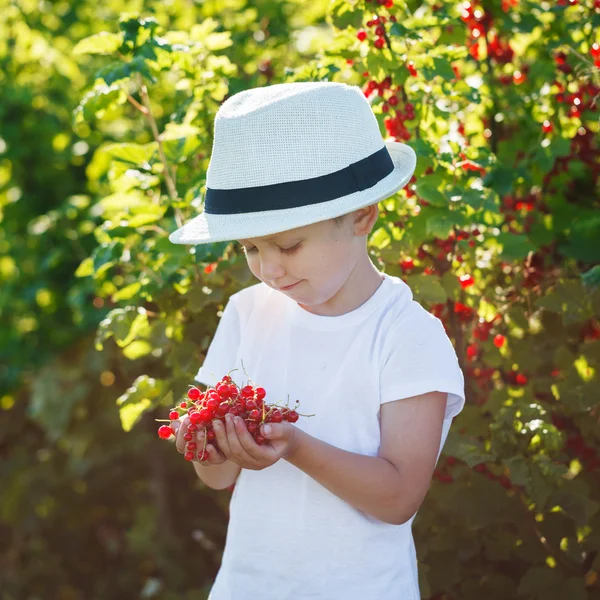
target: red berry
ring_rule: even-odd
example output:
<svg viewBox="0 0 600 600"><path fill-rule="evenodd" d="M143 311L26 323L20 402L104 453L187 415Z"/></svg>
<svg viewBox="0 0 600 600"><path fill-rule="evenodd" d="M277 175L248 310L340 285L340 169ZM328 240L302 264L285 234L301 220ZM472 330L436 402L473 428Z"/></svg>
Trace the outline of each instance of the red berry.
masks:
<svg viewBox="0 0 600 600"><path fill-rule="evenodd" d="M247 410L253 410L257 408L257 403L253 400L247 400L245 406Z"/></svg>
<svg viewBox="0 0 600 600"><path fill-rule="evenodd" d="M228 402L222 402L218 407L216 414L221 417L225 416L229 411L230 406Z"/></svg>
<svg viewBox="0 0 600 600"><path fill-rule="evenodd" d="M197 446L197 443L192 441L187 444L187 449L190 450L195 450Z"/></svg>
<svg viewBox="0 0 600 600"><path fill-rule="evenodd" d="M494 337L493 341L494 345L499 348L503 346L505 342L506 337L500 334L498 334Z"/></svg>
<svg viewBox="0 0 600 600"><path fill-rule="evenodd" d="M172 428L166 425L161 425L158 430L158 434L161 439L168 439L173 433Z"/></svg>
<svg viewBox="0 0 600 600"><path fill-rule="evenodd" d="M188 432L193 433L198 431L198 426L195 424L193 423L188 426Z"/></svg>
<svg viewBox="0 0 600 600"><path fill-rule="evenodd" d="M250 411L247 418L253 421L258 421L261 419L261 415L259 411L255 409L251 411Z"/></svg>
<svg viewBox="0 0 600 600"><path fill-rule="evenodd" d="M201 393L199 389L195 387L192 387L188 392L188 398L193 401L199 398Z"/></svg>
<svg viewBox="0 0 600 600"><path fill-rule="evenodd" d="M215 440L216 439L216 435L214 431L212 430L207 430L206 433L206 437L207 441L211 442Z"/></svg>
<svg viewBox="0 0 600 600"><path fill-rule="evenodd" d="M205 408L201 410L200 409L199 414L200 420L203 422L207 422L211 420L212 419L214 415L214 411L211 410L207 408Z"/></svg>
<svg viewBox="0 0 600 600"><path fill-rule="evenodd" d="M190 420L192 424L197 425L203 422L203 420L199 412L196 411L192 413L188 413L189 415Z"/></svg>
<svg viewBox="0 0 600 600"><path fill-rule="evenodd" d="M362 30L359 30L357 34L357 39L362 42L363 41L367 38L367 34L366 31Z"/></svg>
<svg viewBox="0 0 600 600"><path fill-rule="evenodd" d="M193 434L188 431L184 436L184 440L187 441L191 441L193 438Z"/></svg>
<svg viewBox="0 0 600 600"><path fill-rule="evenodd" d="M205 406L206 408L212 410L210 411L215 411L219 406L220 402L215 399L211 397L206 401Z"/></svg>
<svg viewBox="0 0 600 600"><path fill-rule="evenodd" d="M463 289L465 289L469 287L475 283L475 281L473 277L469 274L466 274L459 277L460 284Z"/></svg>
<svg viewBox="0 0 600 600"><path fill-rule="evenodd" d="M259 433L257 433L254 438L256 443L259 445L263 445L267 443L267 440Z"/></svg>
<svg viewBox="0 0 600 600"><path fill-rule="evenodd" d="M266 396L266 392L264 388L260 387L257 387L255 391L256 393L256 397L258 400L262 400Z"/></svg>
<svg viewBox="0 0 600 600"><path fill-rule="evenodd" d="M169 412L169 418L172 420L176 420L179 418L179 414L178 411L174 410L173 410Z"/></svg>
<svg viewBox="0 0 600 600"><path fill-rule="evenodd" d="M291 410L286 416L286 420L291 423L295 423L298 420L299 416L297 412L293 410Z"/></svg>
<svg viewBox="0 0 600 600"><path fill-rule="evenodd" d="M249 421L248 423L247 421L247 428L250 434L255 434L259 427L257 423L253 421Z"/></svg>
<svg viewBox="0 0 600 600"><path fill-rule="evenodd" d="M270 422L277 423L281 423L283 420L283 415L280 410L277 409L270 413L269 418Z"/></svg>
<svg viewBox="0 0 600 600"><path fill-rule="evenodd" d="M522 385L526 385L528 381L528 377L522 374L517 374L516 379L515 379L517 384Z"/></svg>
<svg viewBox="0 0 600 600"><path fill-rule="evenodd" d="M185 453L184 457L186 461L189 461L193 460L194 456L194 452L190 451L189 451Z"/></svg>
<svg viewBox="0 0 600 600"><path fill-rule="evenodd" d="M198 453L198 460L203 461L207 460L209 457L208 453L205 450ZM192 454L193 456L193 453Z"/></svg>
<svg viewBox="0 0 600 600"><path fill-rule="evenodd" d="M246 387L242 388L241 393L244 397L253 397L254 395L254 390L252 386L244 386Z"/></svg>
<svg viewBox="0 0 600 600"><path fill-rule="evenodd" d="M374 44L376 48L381 49L385 46L385 40L383 37L379 37L375 40Z"/></svg>

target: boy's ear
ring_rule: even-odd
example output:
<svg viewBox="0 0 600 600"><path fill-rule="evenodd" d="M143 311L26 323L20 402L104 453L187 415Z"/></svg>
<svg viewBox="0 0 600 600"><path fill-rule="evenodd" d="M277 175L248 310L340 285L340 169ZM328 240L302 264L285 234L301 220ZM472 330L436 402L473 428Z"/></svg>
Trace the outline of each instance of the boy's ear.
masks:
<svg viewBox="0 0 600 600"><path fill-rule="evenodd" d="M354 233L358 236L364 236L370 234L379 216L379 203L374 204L357 210L353 213L354 225Z"/></svg>

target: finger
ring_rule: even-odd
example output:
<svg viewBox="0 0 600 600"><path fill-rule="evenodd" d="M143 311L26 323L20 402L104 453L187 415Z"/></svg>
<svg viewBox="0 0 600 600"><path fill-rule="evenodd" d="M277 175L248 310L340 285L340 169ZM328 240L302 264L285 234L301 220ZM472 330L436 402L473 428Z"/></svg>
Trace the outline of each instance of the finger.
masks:
<svg viewBox="0 0 600 600"><path fill-rule="evenodd" d="M226 415L226 422L227 436L231 453L237 460L246 462L248 461L252 462L256 460L252 455L248 453L242 445L239 439L236 426L231 414ZM245 424L241 426L245 428Z"/></svg>
<svg viewBox="0 0 600 600"><path fill-rule="evenodd" d="M244 451L254 459L258 461L264 459L265 453L262 447L257 444L248 430L246 425L241 417L235 417L233 420L233 424L240 444Z"/></svg>
<svg viewBox="0 0 600 600"><path fill-rule="evenodd" d="M214 420L213 423L213 429L215 433L216 439L217 442L222 454L227 458L230 458L231 452L228 441L227 433L224 424L219 420Z"/></svg>
<svg viewBox="0 0 600 600"><path fill-rule="evenodd" d="M185 453L185 446L187 442L184 437L188 430L188 426L190 421L187 416L181 421L177 432L176 445L177 451L182 454Z"/></svg>
<svg viewBox="0 0 600 600"><path fill-rule="evenodd" d="M212 444L207 444L206 449L208 456L208 463L212 465L218 465L226 462L227 458L220 453Z"/></svg>

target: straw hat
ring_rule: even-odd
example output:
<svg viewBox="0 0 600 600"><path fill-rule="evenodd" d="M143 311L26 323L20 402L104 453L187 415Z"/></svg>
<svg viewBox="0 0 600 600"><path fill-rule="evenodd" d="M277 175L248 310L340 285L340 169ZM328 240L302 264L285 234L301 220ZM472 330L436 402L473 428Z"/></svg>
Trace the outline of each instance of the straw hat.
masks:
<svg viewBox="0 0 600 600"><path fill-rule="evenodd" d="M245 90L230 97L219 108L214 121L214 141L208 170L203 212L170 234L169 241L178 244L199 244L265 236L337 217L388 198L409 183L416 166L416 154L411 147L403 143L383 140L376 118L367 99L359 86L333 82L293 82Z"/></svg>

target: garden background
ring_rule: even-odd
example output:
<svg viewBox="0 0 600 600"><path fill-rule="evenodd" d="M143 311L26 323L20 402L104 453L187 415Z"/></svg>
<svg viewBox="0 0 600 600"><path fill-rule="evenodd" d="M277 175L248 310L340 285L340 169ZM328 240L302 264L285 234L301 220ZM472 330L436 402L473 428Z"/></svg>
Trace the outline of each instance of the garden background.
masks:
<svg viewBox="0 0 600 600"><path fill-rule="evenodd" d="M207 489L171 444L158 439L156 422L187 390L201 364L228 296L255 282L240 248L230 242L195 247L171 245L168 234L198 212L211 150L214 115L225 98L244 89L289 81L332 80L363 87L384 135L413 146L419 159L411 184L386 201L368 244L374 264L409 283L417 300L445 323L465 374L468 402L454 425L414 527L423 599L591 600L600 598L600 386L600 203L599 198L600 2L594 0L450 2L310 0L97 1L0 0L0 599L5 600L205 599L221 560L230 492Z"/></svg>

